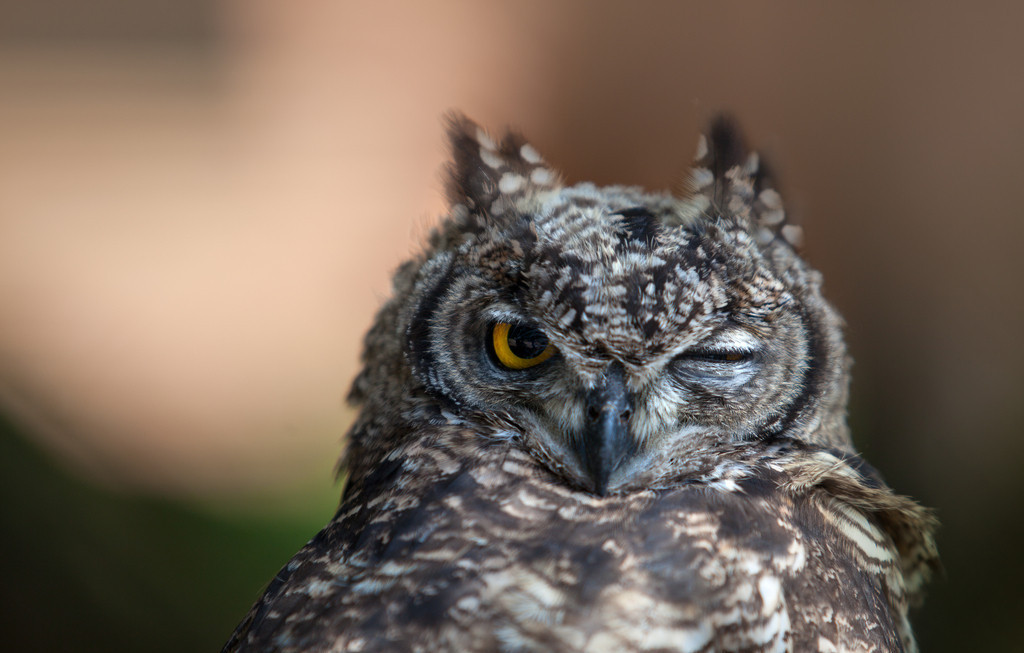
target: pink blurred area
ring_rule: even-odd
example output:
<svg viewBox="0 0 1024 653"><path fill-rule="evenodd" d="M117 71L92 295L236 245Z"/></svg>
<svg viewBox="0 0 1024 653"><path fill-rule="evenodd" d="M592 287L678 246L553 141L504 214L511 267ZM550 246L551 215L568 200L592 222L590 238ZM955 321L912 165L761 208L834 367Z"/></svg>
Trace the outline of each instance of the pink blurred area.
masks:
<svg viewBox="0 0 1024 653"><path fill-rule="evenodd" d="M872 445L887 460L914 460L898 476L928 500L958 502L943 477L1016 474L1020 454L1022 278L1019 181L1024 175L1024 98L1018 30L1024 11L1012 4L983 6L762 3L470 2L284 3L232 0L180 30L197 38L77 39L61 33L0 40L0 403L71 464L103 482L170 494L236 495L329 481L350 413L342 400L356 371L362 334L389 290L389 276L441 214L442 114L456 107L494 130L513 123L570 179L667 187L684 168L701 124L719 109L733 112L779 171L787 200L807 229L809 257L825 274L830 295L850 321L858 428L879 434Z"/></svg>

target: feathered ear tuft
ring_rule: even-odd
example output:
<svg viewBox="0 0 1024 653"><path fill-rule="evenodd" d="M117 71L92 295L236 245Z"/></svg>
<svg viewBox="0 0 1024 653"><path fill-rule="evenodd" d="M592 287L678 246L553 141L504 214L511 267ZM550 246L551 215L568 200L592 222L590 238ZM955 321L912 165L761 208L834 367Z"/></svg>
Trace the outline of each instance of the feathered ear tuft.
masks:
<svg viewBox="0 0 1024 653"><path fill-rule="evenodd" d="M706 135L699 138L694 167L684 189L686 196L696 202L702 211L714 217L732 216L745 220L760 244L767 245L777 240L781 240L797 250L802 245L803 235L801 227L789 223L782 201L767 167L756 152L749 151L736 124L730 117L723 115L713 120Z"/></svg>
<svg viewBox="0 0 1024 653"><path fill-rule="evenodd" d="M470 212L498 216L519 200L541 191L556 189L561 185L558 175L546 165L538 152L519 134L509 131L501 141L496 141L474 122L460 113L451 113L447 119L452 159L447 172L447 193L450 203L465 205Z"/></svg>

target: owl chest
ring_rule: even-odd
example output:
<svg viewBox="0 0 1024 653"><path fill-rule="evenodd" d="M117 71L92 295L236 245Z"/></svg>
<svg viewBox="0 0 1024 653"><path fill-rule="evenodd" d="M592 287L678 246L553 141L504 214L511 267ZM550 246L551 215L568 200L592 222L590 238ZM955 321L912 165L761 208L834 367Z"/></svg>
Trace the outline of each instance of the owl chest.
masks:
<svg viewBox="0 0 1024 653"><path fill-rule="evenodd" d="M732 640L743 650L796 650L822 636L832 642L871 642L899 646L883 576L892 571L844 561L848 537L811 501L795 501L765 481L715 488L697 484L673 490L600 498L554 484L515 477L515 465L503 468L477 467L424 487L393 493L353 537L342 575L346 577L342 601L356 607L349 632L369 631L392 642L431 641L423 650L620 651L658 650L696 651Z"/></svg>
<svg viewBox="0 0 1024 653"><path fill-rule="evenodd" d="M598 498L555 486L491 476L477 469L432 490L392 498L378 520L370 519L350 550L356 552L346 563L351 572L346 601L365 607L371 595L376 609L374 623L393 641L408 641L409 633L430 634L437 647L458 650L644 650L668 647L678 651L701 650L717 635L717 624L732 623L732 631L754 628L767 650L788 636L784 577L805 557L796 532L782 527L774 513L752 504L748 510L729 505L732 499L694 488L666 494L644 493L626 497Z"/></svg>

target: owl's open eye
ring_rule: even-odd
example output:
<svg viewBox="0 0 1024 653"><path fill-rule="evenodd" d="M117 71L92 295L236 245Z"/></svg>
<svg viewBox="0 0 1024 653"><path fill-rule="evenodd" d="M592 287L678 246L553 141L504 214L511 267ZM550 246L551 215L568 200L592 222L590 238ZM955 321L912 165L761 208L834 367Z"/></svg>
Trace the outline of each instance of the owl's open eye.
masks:
<svg viewBox="0 0 1024 653"><path fill-rule="evenodd" d="M542 363L555 353L555 349L546 336L539 328L527 324L503 322L496 322L491 329L490 344L494 356L502 366L509 369L518 370L526 369Z"/></svg>

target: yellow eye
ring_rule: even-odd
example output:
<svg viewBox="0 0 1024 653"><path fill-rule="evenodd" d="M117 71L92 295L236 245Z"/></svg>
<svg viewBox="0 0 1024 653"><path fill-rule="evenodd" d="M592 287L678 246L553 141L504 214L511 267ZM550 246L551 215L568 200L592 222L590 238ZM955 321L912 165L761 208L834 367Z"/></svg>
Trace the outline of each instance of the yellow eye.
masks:
<svg viewBox="0 0 1024 653"><path fill-rule="evenodd" d="M491 336L494 354L500 363L507 368L518 370L529 368L545 361L555 353L555 349L546 336L540 329L532 326L502 322L498 322L493 327Z"/></svg>

